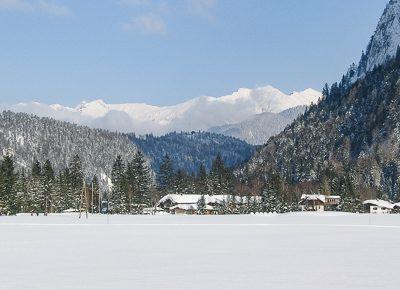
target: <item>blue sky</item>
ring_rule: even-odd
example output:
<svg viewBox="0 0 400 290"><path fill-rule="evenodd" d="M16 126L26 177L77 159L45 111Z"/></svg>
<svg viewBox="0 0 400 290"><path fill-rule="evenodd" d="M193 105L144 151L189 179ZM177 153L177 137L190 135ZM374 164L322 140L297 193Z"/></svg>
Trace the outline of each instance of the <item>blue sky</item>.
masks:
<svg viewBox="0 0 400 290"><path fill-rule="evenodd" d="M0 103L13 103L33 100L48 103L58 103L74 106L81 101L101 98L110 103L129 102L144 102L157 105L169 105L203 95L219 96L230 93L241 87L254 87L270 84L286 92L308 88L322 89L323 83L337 81L350 64L358 60L376 26L387 0L240 0L173 0L167 1L147 0L0 0Z"/></svg>

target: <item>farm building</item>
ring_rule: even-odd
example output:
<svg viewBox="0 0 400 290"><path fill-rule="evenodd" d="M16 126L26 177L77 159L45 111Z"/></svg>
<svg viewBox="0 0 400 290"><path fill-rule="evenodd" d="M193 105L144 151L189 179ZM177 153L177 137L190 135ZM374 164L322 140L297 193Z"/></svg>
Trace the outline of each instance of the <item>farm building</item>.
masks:
<svg viewBox="0 0 400 290"><path fill-rule="evenodd" d="M166 212L174 214L196 214L198 210L198 204L203 195L177 194L169 194L160 199L156 207L162 208ZM248 197L243 197L228 195L204 195L205 206L204 210L206 214L216 214L217 212L216 207L224 203L232 202L233 197L234 198L234 202L238 205L248 202ZM259 201L261 200L261 197L255 195L253 198Z"/></svg>
<svg viewBox="0 0 400 290"><path fill-rule="evenodd" d="M370 213L377 214L387 214L392 212L392 210L397 206L385 200L373 199L375 200L367 200L363 202L363 204Z"/></svg>
<svg viewBox="0 0 400 290"><path fill-rule="evenodd" d="M333 210L339 205L340 201L340 196L330 196L314 194L303 194L300 201L299 206L302 211L313 211L322 212L326 210Z"/></svg>

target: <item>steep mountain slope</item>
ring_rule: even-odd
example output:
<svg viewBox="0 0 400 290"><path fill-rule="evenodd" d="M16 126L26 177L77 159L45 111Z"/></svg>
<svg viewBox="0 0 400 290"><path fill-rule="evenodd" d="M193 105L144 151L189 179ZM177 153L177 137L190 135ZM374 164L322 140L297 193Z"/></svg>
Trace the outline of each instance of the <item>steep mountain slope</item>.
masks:
<svg viewBox="0 0 400 290"><path fill-rule="evenodd" d="M370 72L362 79L358 81L347 91L342 85L334 85L323 101L319 105L313 106L282 133L270 139L268 143L251 159L246 168L252 178L267 180L269 175L277 173L290 183L298 184L312 181L320 183L326 180L330 185L330 191L334 186L333 176L340 174L345 176L349 186L335 189L337 194L345 194L350 191L354 191L367 197L371 195L385 196L397 200L400 196L400 58L400 53L397 58Z"/></svg>
<svg viewBox="0 0 400 290"><path fill-rule="evenodd" d="M306 106L298 106L283 111L279 113L266 112L261 114L258 114L244 121L239 123L215 127L211 128L207 131L234 137L243 140L244 140L250 144L259 145L266 143L270 137L279 133L284 130L286 126L292 123L295 118L302 114L306 110Z"/></svg>
<svg viewBox="0 0 400 290"><path fill-rule="evenodd" d="M358 66L352 65L348 73L348 77L354 82L360 77L364 77L366 73L372 71L377 66L385 63L389 59L395 56L397 49L400 44L400 0L391 0L388 4L383 13L378 24L375 32L368 45L365 53L363 53Z"/></svg>
<svg viewBox="0 0 400 290"><path fill-rule="evenodd" d="M141 137L136 137L133 133L128 136L137 146L141 150L150 158L154 170L158 173L163 157L167 154L170 156L176 169L180 168L192 173L198 171L200 164L202 164L209 170L214 159L220 153L226 165L232 167L240 164L248 160L254 152L254 147L241 140L234 138L216 134L204 132L180 133L173 132L161 137L156 137L152 135L148 135Z"/></svg>
<svg viewBox="0 0 400 290"><path fill-rule="evenodd" d="M0 149L3 154L11 154L15 156L18 166L29 169L36 157L41 163L48 159L52 162L53 166L56 171L60 170L66 167L74 155L79 155L82 161L84 169L89 177L95 174L102 180L103 184L107 183L110 176L112 164L118 154L122 155L124 159L130 160L138 150L126 136L98 129L93 129L47 118L40 118L36 116L20 113L16 113L5 111L0 114Z"/></svg>
<svg viewBox="0 0 400 290"><path fill-rule="evenodd" d="M123 132L133 132L137 134L144 134L151 133L159 135L175 131L203 131L212 127L241 122L257 114L266 112L277 113L287 109L301 105L309 105L319 99L322 94L310 88L302 92L297 92L287 95L270 86L253 89L240 89L230 95L219 97L200 97L174 106L160 107L143 104L106 104L100 99L89 103L84 102L75 108L71 108L58 105L48 105L37 103L22 103L6 108L14 111L32 113L38 115L90 126L96 128L100 128Z"/></svg>

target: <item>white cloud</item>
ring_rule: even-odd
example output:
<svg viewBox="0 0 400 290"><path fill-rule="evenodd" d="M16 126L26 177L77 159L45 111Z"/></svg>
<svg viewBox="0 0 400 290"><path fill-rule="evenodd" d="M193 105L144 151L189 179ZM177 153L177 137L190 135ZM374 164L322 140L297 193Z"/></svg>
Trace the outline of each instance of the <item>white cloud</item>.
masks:
<svg viewBox="0 0 400 290"><path fill-rule="evenodd" d="M192 14L208 18L212 18L212 11L216 8L217 4L217 0L187 0L185 1L186 3L187 9L190 14Z"/></svg>
<svg viewBox="0 0 400 290"><path fill-rule="evenodd" d="M33 7L30 3L22 0L0 0L0 10L18 11L23 12L29 12L33 11L34 8Z"/></svg>
<svg viewBox="0 0 400 290"><path fill-rule="evenodd" d="M45 13L58 16L66 16L71 14L71 12L66 6L62 5L46 0L43 0L39 1L37 6L39 10Z"/></svg>
<svg viewBox="0 0 400 290"><path fill-rule="evenodd" d="M139 32L145 34L157 34L162 35L166 33L167 29L166 24L162 18L158 15L153 13L149 13L144 15L138 16L134 18L130 21L122 25L122 30L130 32Z"/></svg>
<svg viewBox="0 0 400 290"><path fill-rule="evenodd" d="M4 10L20 12L39 12L52 15L59 16L63 16L70 15L71 11L64 5L58 4L49 0L37 0L33 1L21 0L0 0L0 10Z"/></svg>

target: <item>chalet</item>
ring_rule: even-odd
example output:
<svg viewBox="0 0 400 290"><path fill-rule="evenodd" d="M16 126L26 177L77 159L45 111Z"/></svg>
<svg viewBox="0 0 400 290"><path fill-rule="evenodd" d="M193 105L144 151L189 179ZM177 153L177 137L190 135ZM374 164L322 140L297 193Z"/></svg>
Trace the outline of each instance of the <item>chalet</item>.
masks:
<svg viewBox="0 0 400 290"><path fill-rule="evenodd" d="M194 194L193 195L185 194L169 194L160 199L156 207L162 208L166 212L174 214L196 214L198 211L198 203L202 196ZM205 205L204 210L206 214L216 214L217 210L216 209L218 205L232 201L233 197L232 195L204 195ZM235 196L235 204L239 205L247 202L248 198L244 197ZM261 200L261 197L252 197L252 199Z"/></svg>
<svg viewBox="0 0 400 290"><path fill-rule="evenodd" d="M367 200L363 202L363 204L368 211L373 214L388 214L392 212L392 210L397 206L385 200L373 199L375 200Z"/></svg>
<svg viewBox="0 0 400 290"><path fill-rule="evenodd" d="M300 201L299 206L302 211L313 211L322 212L326 210L335 210L339 204L340 202L340 196L330 196L315 194L303 194Z"/></svg>

